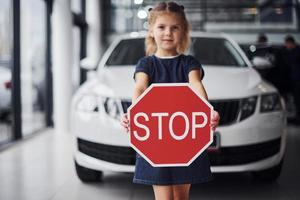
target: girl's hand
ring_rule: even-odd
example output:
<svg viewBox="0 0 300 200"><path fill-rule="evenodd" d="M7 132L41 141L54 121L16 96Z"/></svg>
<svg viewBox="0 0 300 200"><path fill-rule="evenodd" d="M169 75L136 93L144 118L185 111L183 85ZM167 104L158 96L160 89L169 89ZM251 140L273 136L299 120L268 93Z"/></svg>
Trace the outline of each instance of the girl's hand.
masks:
<svg viewBox="0 0 300 200"><path fill-rule="evenodd" d="M128 133L129 133L130 129L129 126L130 128L129 124L130 125L127 113L125 113L121 118L121 124L123 127L125 132Z"/></svg>
<svg viewBox="0 0 300 200"><path fill-rule="evenodd" d="M210 125L212 130L215 131L215 130L219 123L220 117L219 113L217 111L213 110L212 114L211 121Z"/></svg>

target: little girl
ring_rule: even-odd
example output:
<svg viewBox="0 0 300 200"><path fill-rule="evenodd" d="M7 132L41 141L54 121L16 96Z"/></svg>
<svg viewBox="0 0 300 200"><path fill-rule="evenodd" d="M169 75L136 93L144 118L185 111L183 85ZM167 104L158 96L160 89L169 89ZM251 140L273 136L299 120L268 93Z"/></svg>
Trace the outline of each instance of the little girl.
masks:
<svg viewBox="0 0 300 200"><path fill-rule="evenodd" d="M189 26L184 13L184 7L174 2L163 2L156 5L153 9L149 10L149 19L148 17L149 28L145 43L146 45L146 57L140 59L136 67L134 75L136 84L133 94L132 101L134 102L146 89L151 83L179 83L188 82L195 90L198 94L207 99L207 95L204 87L201 81L204 75L201 65L194 57L182 54L187 50L190 41L189 32ZM189 190L192 183L202 183L212 179L209 160L206 152L203 152L189 167L153 167L137 153L135 173L133 181L135 183L153 185L154 194L156 200L171 200L176 199L184 200L189 199ZM214 131L219 122L219 114L213 110L211 126ZM121 122L123 127L129 132L129 121L126 114L122 118Z"/></svg>

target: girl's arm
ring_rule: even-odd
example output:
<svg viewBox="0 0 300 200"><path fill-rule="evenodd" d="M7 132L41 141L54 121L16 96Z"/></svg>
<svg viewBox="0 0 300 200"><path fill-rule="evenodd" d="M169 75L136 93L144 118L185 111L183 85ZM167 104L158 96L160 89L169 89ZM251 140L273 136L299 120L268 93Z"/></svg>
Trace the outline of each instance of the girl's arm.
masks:
<svg viewBox="0 0 300 200"><path fill-rule="evenodd" d="M189 82L194 90L201 96L208 100L208 97L205 89L202 83L201 79L202 75L202 71L198 70L192 70L191 72L190 70L188 77L189 75ZM214 132L219 123L220 117L218 112L217 111L213 111L211 119L211 121L210 126Z"/></svg>
<svg viewBox="0 0 300 200"><path fill-rule="evenodd" d="M149 84L149 77L146 73L140 72L139 72L135 74L135 81L136 83L134 89L132 98L132 102L134 102L147 88Z"/></svg>
<svg viewBox="0 0 300 200"><path fill-rule="evenodd" d="M188 75L189 79L189 82L193 88L200 96L206 98L204 99L208 100L208 97L205 89L202 83L201 79L202 75L202 71L198 70L193 70L191 71L190 71Z"/></svg>
<svg viewBox="0 0 300 200"><path fill-rule="evenodd" d="M134 89L132 99L132 103L146 90L149 84L149 76L146 74L142 72L139 72L135 74L135 84L136 82ZM130 123L126 112L121 118L121 124L126 132L128 133L129 131Z"/></svg>

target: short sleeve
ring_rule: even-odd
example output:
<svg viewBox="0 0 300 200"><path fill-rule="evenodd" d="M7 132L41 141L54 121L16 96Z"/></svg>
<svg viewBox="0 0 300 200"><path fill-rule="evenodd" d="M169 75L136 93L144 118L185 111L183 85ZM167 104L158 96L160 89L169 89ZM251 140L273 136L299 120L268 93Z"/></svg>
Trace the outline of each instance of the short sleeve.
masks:
<svg viewBox="0 0 300 200"><path fill-rule="evenodd" d="M135 79L135 74L139 72L143 72L147 74L150 78L152 73L151 70L151 64L149 60L149 57L144 57L140 59L137 64L136 67L133 78Z"/></svg>
<svg viewBox="0 0 300 200"><path fill-rule="evenodd" d="M203 79L204 75L204 71L201 64L200 63L195 57L188 55L190 56L186 56L186 72L187 78L189 73L189 72L193 70L201 70L202 72L201 80Z"/></svg>

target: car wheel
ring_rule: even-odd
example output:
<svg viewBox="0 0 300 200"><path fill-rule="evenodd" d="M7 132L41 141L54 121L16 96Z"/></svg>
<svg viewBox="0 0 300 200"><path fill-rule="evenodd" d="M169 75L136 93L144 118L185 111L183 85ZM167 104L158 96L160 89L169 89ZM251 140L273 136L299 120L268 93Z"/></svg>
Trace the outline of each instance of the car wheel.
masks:
<svg viewBox="0 0 300 200"><path fill-rule="evenodd" d="M102 181L103 173L102 171L93 170L88 168L81 166L75 161L75 166L77 175L82 182L100 182Z"/></svg>
<svg viewBox="0 0 300 200"><path fill-rule="evenodd" d="M257 179L261 181L266 181L271 182L276 180L280 175L283 163L283 158L279 164L275 166L264 170L253 172L252 173L255 179Z"/></svg>
<svg viewBox="0 0 300 200"><path fill-rule="evenodd" d="M4 113L0 114L0 121L4 121L5 123L9 123L12 121L11 117L11 113L9 111L5 111L7 112L2 112Z"/></svg>

